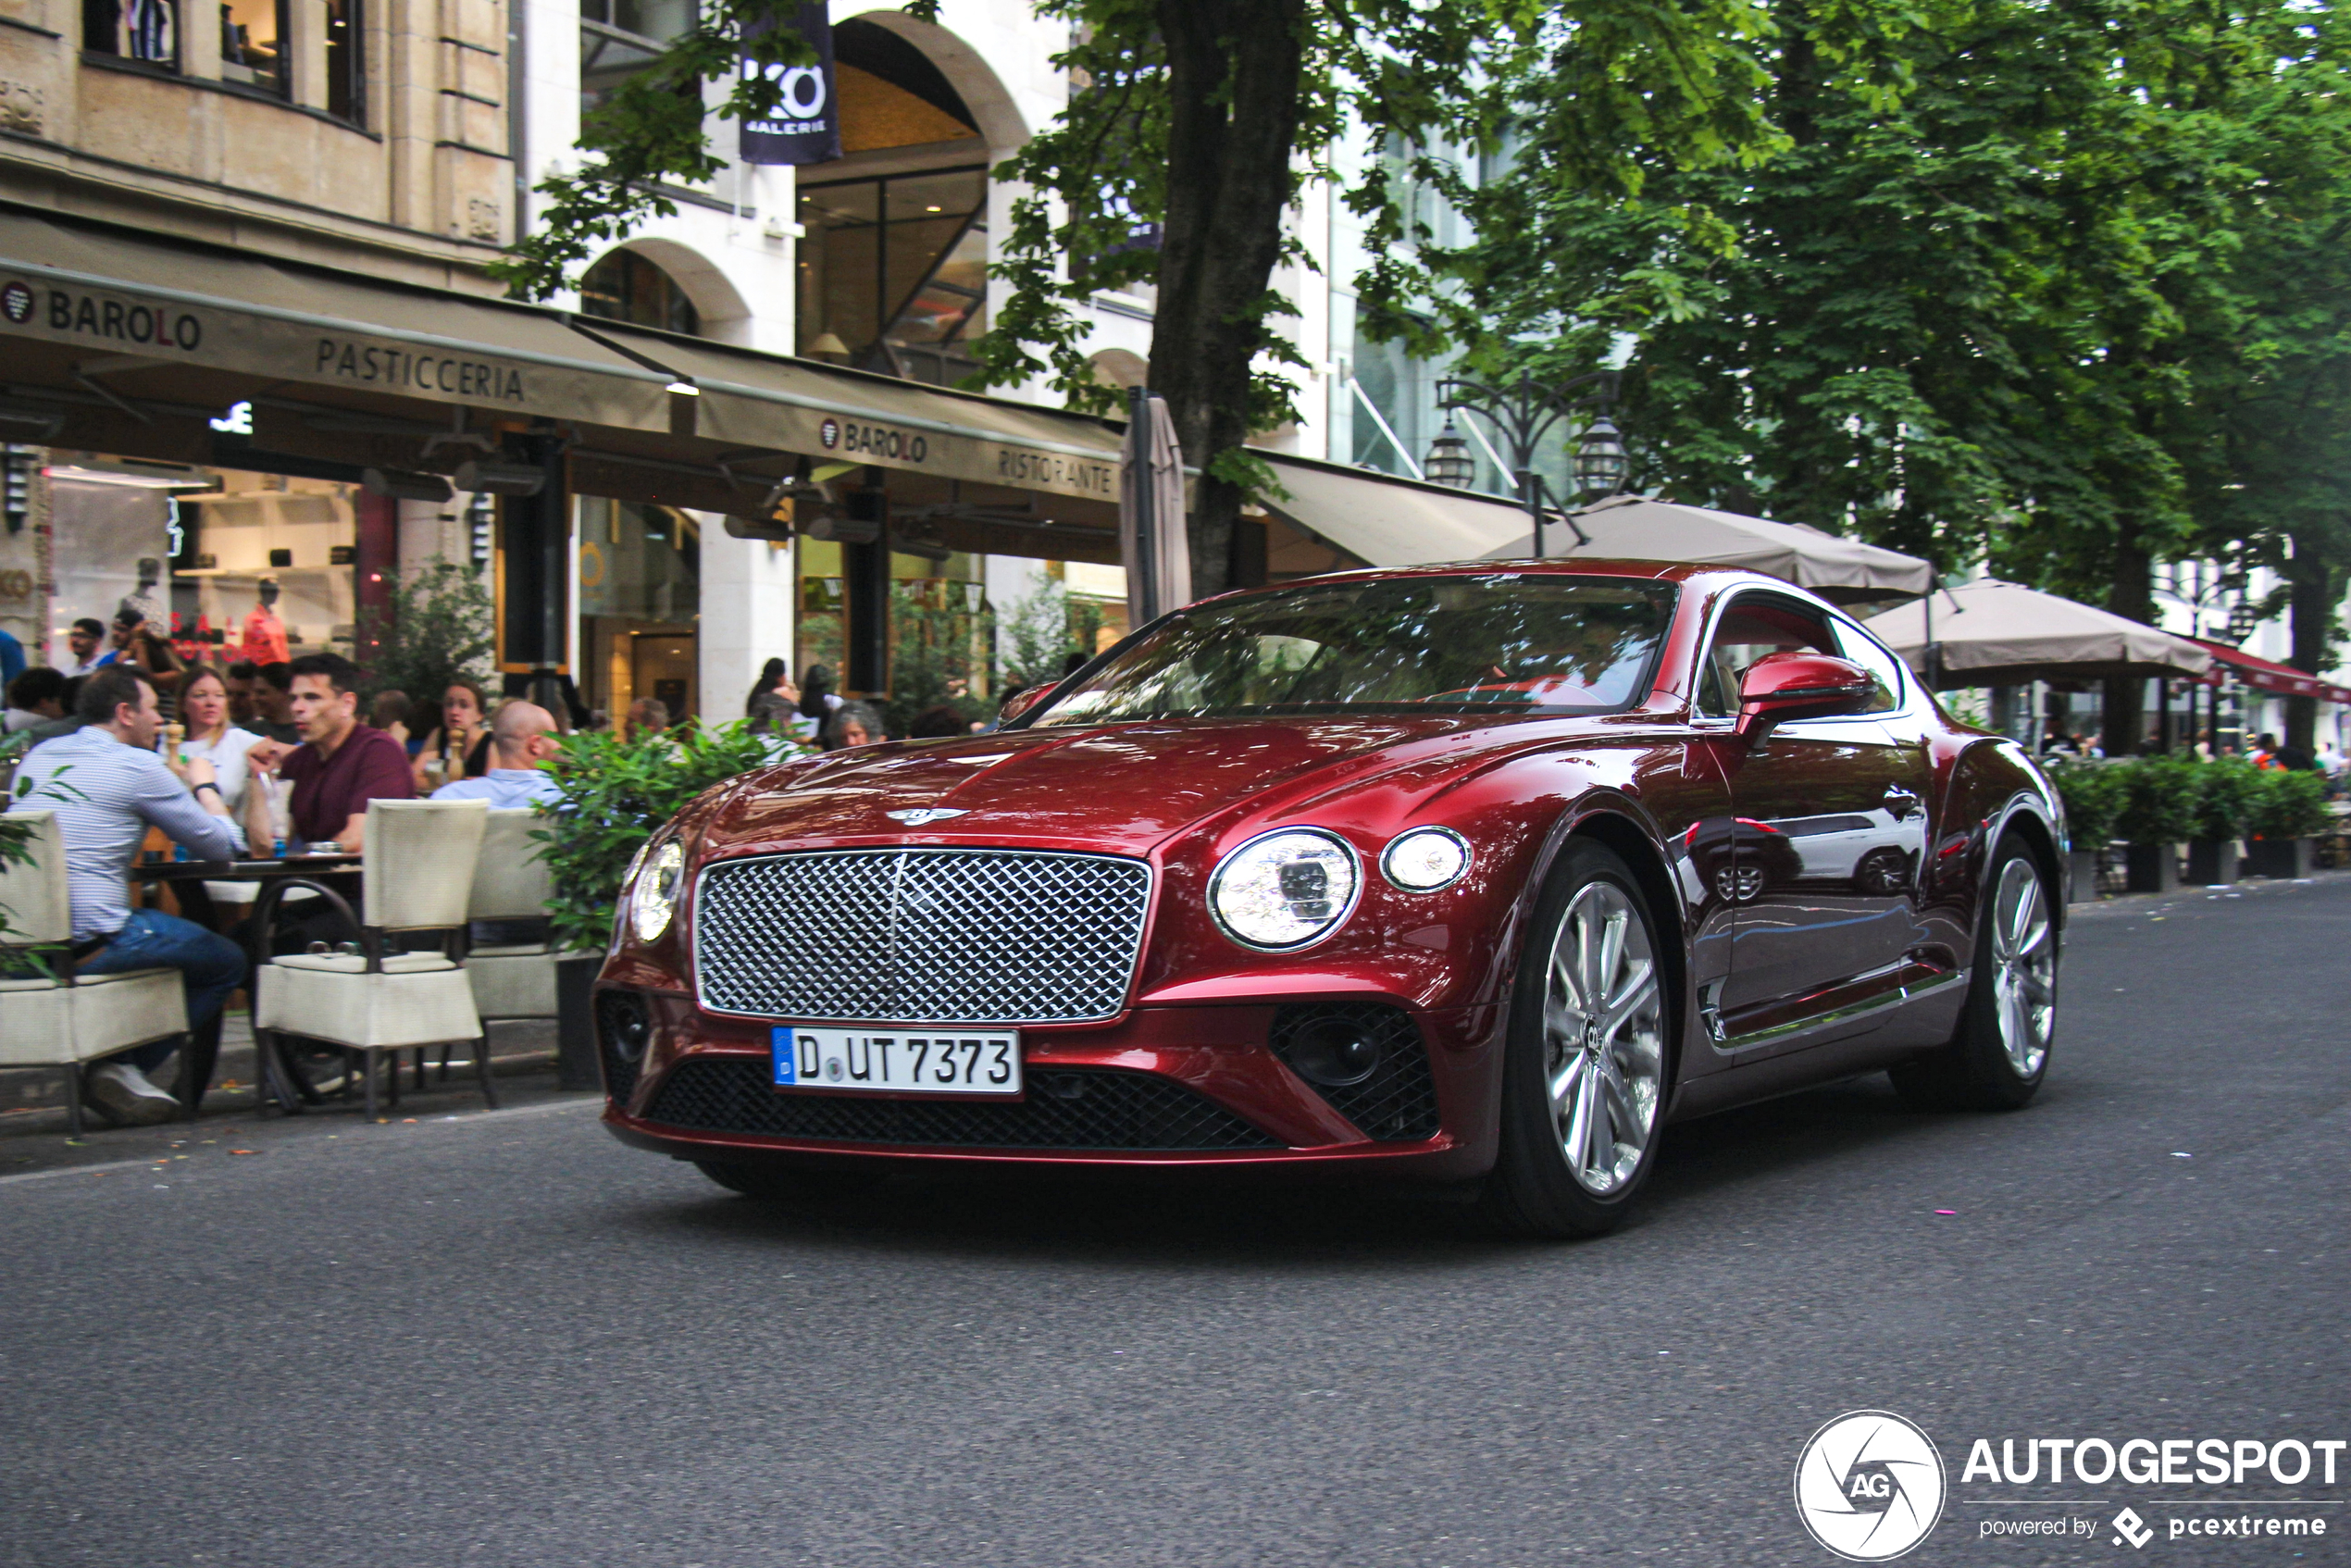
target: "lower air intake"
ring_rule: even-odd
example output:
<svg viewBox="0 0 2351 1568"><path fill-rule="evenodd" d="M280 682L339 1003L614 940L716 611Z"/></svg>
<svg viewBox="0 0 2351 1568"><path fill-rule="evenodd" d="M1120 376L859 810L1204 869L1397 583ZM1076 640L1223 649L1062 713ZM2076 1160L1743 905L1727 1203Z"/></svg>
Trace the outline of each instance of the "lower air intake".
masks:
<svg viewBox="0 0 2351 1568"><path fill-rule="evenodd" d="M1419 1141L1437 1136L1442 1126L1432 1071L1417 1026L1403 1010L1382 1003L1310 1003L1285 1007L1277 1014L1268 1040L1274 1052L1335 1109L1372 1140Z"/></svg>
<svg viewBox="0 0 2351 1568"><path fill-rule="evenodd" d="M1094 1068L1031 1068L1025 1101L994 1102L942 1099L892 1099L783 1093L772 1087L769 1064L762 1057L702 1057L682 1061L659 1083L644 1119L685 1130L747 1134L804 1140L1017 1150L1205 1151L1275 1149L1281 1143L1181 1085L1155 1075Z"/></svg>

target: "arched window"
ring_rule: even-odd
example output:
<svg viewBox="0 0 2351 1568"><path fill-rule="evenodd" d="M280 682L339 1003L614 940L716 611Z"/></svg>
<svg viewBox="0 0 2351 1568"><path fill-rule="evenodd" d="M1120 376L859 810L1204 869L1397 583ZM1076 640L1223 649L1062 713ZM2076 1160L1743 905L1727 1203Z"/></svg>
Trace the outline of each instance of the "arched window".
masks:
<svg viewBox="0 0 2351 1568"><path fill-rule="evenodd" d="M701 334L698 312L681 287L657 265L634 251L616 250L590 268L581 280L581 309L588 315L691 335Z"/></svg>

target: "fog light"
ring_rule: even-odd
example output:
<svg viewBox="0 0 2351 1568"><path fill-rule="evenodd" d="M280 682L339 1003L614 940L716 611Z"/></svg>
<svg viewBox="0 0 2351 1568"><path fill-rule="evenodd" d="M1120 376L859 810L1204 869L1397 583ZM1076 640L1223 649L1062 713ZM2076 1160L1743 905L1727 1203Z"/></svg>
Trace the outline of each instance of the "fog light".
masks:
<svg viewBox="0 0 2351 1568"><path fill-rule="evenodd" d="M1332 1017L1314 1021L1300 1028L1289 1043L1288 1061L1293 1069L1312 1084L1328 1088L1342 1088L1362 1083L1377 1070L1383 1055L1380 1044L1368 1030L1347 1018Z"/></svg>

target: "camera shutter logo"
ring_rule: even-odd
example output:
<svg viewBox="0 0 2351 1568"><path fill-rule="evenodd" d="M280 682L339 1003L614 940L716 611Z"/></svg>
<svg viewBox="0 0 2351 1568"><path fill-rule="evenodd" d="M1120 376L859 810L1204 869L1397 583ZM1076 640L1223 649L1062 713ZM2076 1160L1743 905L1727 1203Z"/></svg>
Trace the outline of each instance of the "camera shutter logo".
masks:
<svg viewBox="0 0 2351 1568"><path fill-rule="evenodd" d="M30 319L33 313L35 302L33 291L20 280L11 280L0 289L0 310L10 323L21 324Z"/></svg>
<svg viewBox="0 0 2351 1568"><path fill-rule="evenodd" d="M1853 1562L1876 1562L1899 1557L1922 1542L1937 1524L1946 1498L1947 1475L1939 1454L1923 1431L1901 1416L1880 1411L1857 1411L1837 1417L1819 1429L1804 1446L1796 1470L1794 1490L1799 1517L1814 1538L1832 1553Z"/></svg>

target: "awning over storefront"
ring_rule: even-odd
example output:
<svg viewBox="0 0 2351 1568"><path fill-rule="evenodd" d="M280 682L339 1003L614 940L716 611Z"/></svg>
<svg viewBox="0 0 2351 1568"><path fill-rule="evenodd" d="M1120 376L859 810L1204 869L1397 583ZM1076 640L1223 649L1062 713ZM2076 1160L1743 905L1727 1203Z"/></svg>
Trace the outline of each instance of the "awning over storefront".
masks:
<svg viewBox="0 0 2351 1568"><path fill-rule="evenodd" d="M14 440L62 410L71 424L58 441L168 459L204 460L204 421L239 401L255 403L258 444L320 454L329 447L356 462L446 471L474 449L446 442L454 414L545 421L569 429L575 478L625 491L651 486L679 505L749 512L795 455L1116 505L1119 437L1098 420L539 307L420 287L0 204L0 434Z"/></svg>
<svg viewBox="0 0 2351 1568"><path fill-rule="evenodd" d="M2215 677L2224 670L2245 685L2280 695L2314 697L2324 702L2351 704L2351 691L2293 667L2248 654L2224 643L2198 638L2192 640L2209 651L2216 663Z"/></svg>
<svg viewBox="0 0 2351 1568"><path fill-rule="evenodd" d="M1437 486L1284 454L1263 452L1288 496L1265 500L1267 510L1367 566L1388 566L1477 559L1527 530L1525 513L1511 504Z"/></svg>
<svg viewBox="0 0 2351 1568"><path fill-rule="evenodd" d="M557 312L270 260L255 254L162 239L0 205L0 334L57 345L73 355L61 389L105 396L118 385L138 389L120 395L202 401L223 371L290 384L628 428L662 429L668 425L668 379L569 331ZM6 382L23 383L33 367L13 355Z"/></svg>

